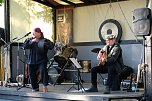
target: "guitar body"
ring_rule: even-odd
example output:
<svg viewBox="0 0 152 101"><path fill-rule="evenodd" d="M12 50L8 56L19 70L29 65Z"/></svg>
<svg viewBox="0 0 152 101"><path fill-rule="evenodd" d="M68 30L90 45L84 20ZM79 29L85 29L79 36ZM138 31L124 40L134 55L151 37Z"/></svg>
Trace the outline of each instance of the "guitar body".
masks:
<svg viewBox="0 0 152 101"><path fill-rule="evenodd" d="M99 56L100 54L99 65L104 65L107 60L107 53L104 51L100 51Z"/></svg>

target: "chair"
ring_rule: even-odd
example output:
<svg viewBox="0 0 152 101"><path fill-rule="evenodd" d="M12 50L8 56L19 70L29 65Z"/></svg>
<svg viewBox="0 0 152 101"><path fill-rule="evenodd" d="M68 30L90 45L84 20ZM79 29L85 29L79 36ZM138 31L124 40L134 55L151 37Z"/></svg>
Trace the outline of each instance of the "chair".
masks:
<svg viewBox="0 0 152 101"><path fill-rule="evenodd" d="M70 58L76 58L78 54L78 53L77 49L70 46L66 46L65 48L64 46L63 52L61 54L57 55L54 56L54 61L58 63L60 68L61 68L61 73L60 71L59 76L62 74L63 74L66 69L69 69L67 68L72 66L72 62L71 62ZM59 78L59 77L58 77L55 83L54 84L55 86L57 82ZM70 70L70 67L69 70L70 71L72 71L74 70Z"/></svg>

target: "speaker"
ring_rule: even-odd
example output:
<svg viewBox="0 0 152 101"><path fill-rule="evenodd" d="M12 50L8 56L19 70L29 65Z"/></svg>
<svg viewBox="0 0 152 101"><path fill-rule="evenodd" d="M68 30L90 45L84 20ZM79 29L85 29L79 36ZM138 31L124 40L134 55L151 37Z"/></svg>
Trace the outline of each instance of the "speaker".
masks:
<svg viewBox="0 0 152 101"><path fill-rule="evenodd" d="M18 51L18 46L14 45L11 45L11 61L10 59L11 65L11 82L14 83L16 82L16 77L21 74L24 74L25 71L24 70L25 66L24 68L24 61L25 63L24 58L22 46L19 46L19 67L17 67L18 63L17 64L18 59L17 61Z"/></svg>
<svg viewBox="0 0 152 101"><path fill-rule="evenodd" d="M151 27L151 23L150 25L151 21L150 23L151 15L151 10L148 8L137 8L139 9L135 9L133 12L133 30L135 34L135 35L140 36L148 36L150 33Z"/></svg>

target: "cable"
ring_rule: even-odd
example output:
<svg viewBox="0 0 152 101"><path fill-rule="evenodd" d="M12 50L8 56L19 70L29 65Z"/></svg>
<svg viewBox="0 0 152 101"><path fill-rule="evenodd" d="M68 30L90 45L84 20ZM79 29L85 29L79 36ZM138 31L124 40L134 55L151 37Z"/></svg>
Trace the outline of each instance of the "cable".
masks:
<svg viewBox="0 0 152 101"><path fill-rule="evenodd" d="M110 6L108 6L108 7L104 20L106 19Z"/></svg>
<svg viewBox="0 0 152 101"><path fill-rule="evenodd" d="M110 1L110 9L112 10L114 18L115 20L115 16L113 8L111 2L111 0Z"/></svg>
<svg viewBox="0 0 152 101"><path fill-rule="evenodd" d="M131 26L130 26L128 21L121 7L119 3L119 0L117 0L118 5L121 11L123 16L126 21L129 28L133 34L136 39L136 42L139 42L140 44L140 42L135 34L132 29Z"/></svg>

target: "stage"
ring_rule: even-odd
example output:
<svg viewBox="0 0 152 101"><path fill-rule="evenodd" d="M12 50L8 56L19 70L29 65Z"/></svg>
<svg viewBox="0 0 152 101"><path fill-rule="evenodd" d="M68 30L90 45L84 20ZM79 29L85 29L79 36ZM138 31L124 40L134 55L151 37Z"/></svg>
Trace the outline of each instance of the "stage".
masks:
<svg viewBox="0 0 152 101"><path fill-rule="evenodd" d="M71 83L64 83L60 85L50 85L48 86L49 92L45 93L42 92L42 85L40 85L40 91L38 92L32 92L32 90L29 84L22 88L18 90L18 86L15 85L17 84L11 84L11 86L3 87L5 86L0 86L0 101L141 101L141 99L143 96L143 90L141 89L140 88L139 92L135 92L119 91L111 91L111 94L103 94L104 88L105 86L101 85L103 84L98 84L98 88L99 92L88 93L82 90L77 90L78 86L79 85L74 85ZM87 89L90 87L90 83L83 83L82 87L83 86L86 90Z"/></svg>

